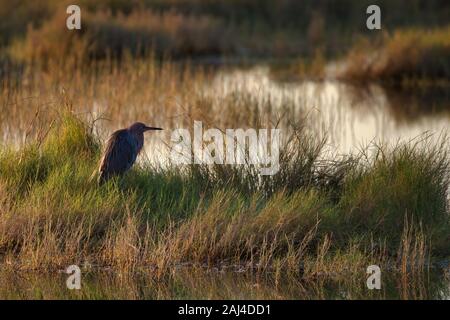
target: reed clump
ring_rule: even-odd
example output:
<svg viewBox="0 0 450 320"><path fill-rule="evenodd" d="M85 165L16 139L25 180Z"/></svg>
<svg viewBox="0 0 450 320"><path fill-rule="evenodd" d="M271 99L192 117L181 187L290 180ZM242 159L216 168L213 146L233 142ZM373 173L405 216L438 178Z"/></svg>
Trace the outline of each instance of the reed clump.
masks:
<svg viewBox="0 0 450 320"><path fill-rule="evenodd" d="M448 186L448 159L443 145L429 146L426 141L406 143L394 147L378 146L375 152L367 152L357 157L331 161L320 160L321 144L310 139L311 147L307 148L298 139L282 149L302 150L280 161L282 177L267 177L267 181L257 179L258 172L250 165L234 166L213 166L163 167L143 161L124 177L113 179L100 187L89 180L98 160L101 148L98 137L93 133L92 126L69 111L58 114L48 134L19 148L3 147L0 153L0 253L4 263L14 269L51 270L73 264L107 265L126 270L149 265L160 276L181 265L210 266L234 266L259 272L284 270L307 277L315 277L325 274L356 271L371 263L396 264L399 270L409 271L424 267L430 257L449 255L449 215L446 193ZM243 175L241 180L232 179L238 173ZM295 133L308 139L307 135L299 131Z"/></svg>
<svg viewBox="0 0 450 320"><path fill-rule="evenodd" d="M358 82L379 81L386 84L397 85L426 85L443 83L447 85L450 74L450 26L432 29L417 29L397 30L391 34L387 34L378 46L371 45L366 41L355 45L344 60L344 66L338 75L339 78Z"/></svg>

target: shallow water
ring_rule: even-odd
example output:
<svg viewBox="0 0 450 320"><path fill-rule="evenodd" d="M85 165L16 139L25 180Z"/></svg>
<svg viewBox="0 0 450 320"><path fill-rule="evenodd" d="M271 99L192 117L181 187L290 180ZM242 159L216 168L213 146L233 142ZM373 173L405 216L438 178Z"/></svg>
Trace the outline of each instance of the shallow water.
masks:
<svg viewBox="0 0 450 320"><path fill-rule="evenodd" d="M258 67L248 70L238 70L222 72L218 74L212 86L212 91L226 96L233 92L243 92L251 95L257 99L269 99L274 107L282 108L286 105L291 105L306 118L308 124L313 125L317 131L327 135L330 147L340 153L352 152L373 142L387 142L408 141L426 133L433 135L433 139L438 139L440 135L445 134L450 126L450 88L436 88L401 90L390 88L384 88L376 84L358 86L334 80L293 82L282 82L273 80L268 67Z"/></svg>
<svg viewBox="0 0 450 320"><path fill-rule="evenodd" d="M450 126L450 88L404 89L385 88L375 84L360 86L334 80L291 82L280 82L271 77L270 68L258 66L251 69L235 69L218 71L213 81L202 88L207 96L213 96L218 105L216 109L221 110L220 101L235 96L251 97L257 101L259 106L270 107L270 115L272 123L284 118L288 123L304 122L315 134L327 137L327 148L333 155L354 153L369 146L373 143L394 145L399 142L418 141L426 136L430 143L442 141L442 137L448 134ZM166 163L170 152L170 127L163 137L146 141L146 158L161 163ZM235 129L251 125L239 123L234 127L227 126L227 129Z"/></svg>
<svg viewBox="0 0 450 320"><path fill-rule="evenodd" d="M315 134L327 136L329 149L335 153L346 154L366 146L372 142L389 142L408 141L422 136L426 133L432 135L432 140L438 140L440 136L447 133L450 126L450 88L446 87L435 88L402 90L391 88L384 88L376 84L358 86L334 80L285 82L275 80L268 66L261 65L251 68L220 68L214 71L212 78L206 76L203 83L195 83L191 89L204 93L198 94L214 105L211 111L217 115L222 113L226 101L238 96L237 108L245 108L248 97L257 101L260 108L270 108L270 110L262 110L260 114L269 113L269 119L273 124L280 118L292 122L304 121ZM104 96L97 98L95 94L75 106L80 114L102 115L112 121L100 121L96 123L98 131L103 139L114 130L140 119L153 119L151 124L165 127L166 131L151 135L146 140L144 159L156 160L158 163L167 161L170 150L170 134L173 129L184 127L183 114L186 106L180 105L181 109L173 114L162 109L155 114L154 110L155 106L145 99L136 99L131 105L116 109L112 116L109 103ZM40 102L38 97L25 97L31 104L23 104L22 109L28 107L32 109L19 111L13 108L15 101L10 102L12 112L7 112L0 117L0 143L22 143L30 126L34 124L33 116L37 105L44 109L47 102ZM226 121L226 128L233 129L252 127L251 117L241 116L238 122ZM252 113L252 110L235 110L234 113ZM103 89L103 96L110 93L107 89ZM168 100L176 100L180 97L174 96ZM165 101L164 92L160 100ZM221 120L221 116L212 118ZM286 121L280 124L285 125Z"/></svg>
<svg viewBox="0 0 450 320"><path fill-rule="evenodd" d="M274 275L268 274L261 276L246 273L226 272L220 272L216 270L180 270L173 275L158 279L150 272L141 272L130 274L122 274L111 271L81 273L81 290L69 290L66 285L67 275L62 272L56 274L16 273L1 272L0 281L0 299L440 299L450 299L450 281L440 272L432 272L406 277L391 273L381 274L381 290L369 290L366 285L366 278L352 275L335 280L328 278L322 278L310 280L304 280L291 277L280 277L276 280Z"/></svg>

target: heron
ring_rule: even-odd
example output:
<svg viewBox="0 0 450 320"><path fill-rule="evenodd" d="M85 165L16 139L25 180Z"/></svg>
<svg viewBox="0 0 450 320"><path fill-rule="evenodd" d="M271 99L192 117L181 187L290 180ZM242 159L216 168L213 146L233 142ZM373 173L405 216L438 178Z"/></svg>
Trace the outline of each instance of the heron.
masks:
<svg viewBox="0 0 450 320"><path fill-rule="evenodd" d="M132 167L143 146L144 140L144 132L152 130L163 130L162 128L146 126L144 123L136 122L127 128L118 130L112 133L108 139L99 165L98 172L94 172L94 174L98 173L98 183L101 184L105 182L113 176L118 176L123 174Z"/></svg>

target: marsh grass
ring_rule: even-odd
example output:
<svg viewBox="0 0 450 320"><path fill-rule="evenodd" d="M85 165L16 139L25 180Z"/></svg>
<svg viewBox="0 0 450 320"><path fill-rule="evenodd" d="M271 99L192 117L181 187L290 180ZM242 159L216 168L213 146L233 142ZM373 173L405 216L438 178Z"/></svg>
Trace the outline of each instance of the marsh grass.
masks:
<svg viewBox="0 0 450 320"><path fill-rule="evenodd" d="M448 158L445 137L439 145L431 144L428 137L390 146L372 144L358 153L336 157L327 150L327 140L308 127L300 106L283 96L277 105L269 95L254 95L215 85L216 79L210 69L156 58L168 51L171 55L202 54L230 49L217 34L227 31L221 21L208 16L201 19L175 12L156 13L150 10L122 15L100 11L86 14L86 22L94 36L75 33L63 38L56 32L64 22L60 15L31 27L24 38L12 43L8 50L14 61L5 60L9 68L2 68L0 111L3 138L0 154L0 257L12 269L55 270L73 264L115 267L120 270L133 271L140 267L150 268L157 276L164 276L185 265L212 268L232 267L260 274L275 273L275 279L286 273L312 279L325 275L356 274L370 264L386 265L406 274L423 270L432 259L449 255ZM193 120L201 120L207 127L228 128L282 128L286 138L280 153L280 170L275 176L261 177L254 166L247 164L240 166L223 165L163 166L144 158L126 175L99 187L90 180L99 158L106 132L128 125L137 119L167 128L192 127ZM424 32L420 48L441 47L445 35L438 33L429 39ZM322 75L325 60L319 50L309 72ZM422 74L434 77L436 68L432 66ZM159 39L157 45L141 42L145 38ZM396 59L405 52L393 48ZM156 20L149 24L144 21L148 16ZM416 37L404 36L408 44ZM399 67L399 74L409 74Z"/></svg>
<svg viewBox="0 0 450 320"><path fill-rule="evenodd" d="M151 272L139 270L134 273L112 272L108 271L98 272L87 270L83 271L82 290L67 290L65 283L67 275L63 273L55 274L28 272L16 273L2 270L0 280L0 298L5 299L445 299L449 292L445 284L445 278L432 273L429 277L418 276L411 278L406 284L394 273L383 273L383 285L381 290L368 290L360 284L365 280L365 275L350 277L339 277L335 279L316 279L312 281L285 276L277 278L269 274L262 277L242 272L238 273L228 270L224 272L196 269L184 269L180 268L176 273L159 278L153 277Z"/></svg>
<svg viewBox="0 0 450 320"><path fill-rule="evenodd" d="M99 158L101 146L92 126L69 111L62 111L55 119L54 124L46 135L29 141L20 148L3 148L0 154L0 251L4 264L13 269L52 270L72 264L91 264L97 266L111 266L124 270L133 270L140 266L148 266L161 276L181 265L206 266L234 265L253 272L286 272L311 278L323 275L357 271L372 263L393 265L406 272L424 268L430 257L449 255L447 187L448 161L443 145L429 146L427 140L401 144L395 147L377 146L375 152L362 153L359 157L330 161L321 160L322 145L301 131L294 132L299 139L290 139L283 147L280 176L267 177L267 181L254 177L259 173L250 166L214 166L162 167L145 162L138 165L126 175L99 186L89 180Z"/></svg>
<svg viewBox="0 0 450 320"><path fill-rule="evenodd" d="M0 47L13 46L11 57L44 64L51 60L79 59L77 63L109 57L120 58L126 51L137 57L152 50L159 56L169 55L173 58L212 58L216 61L231 56L245 60L256 57L265 58L290 58L306 55L313 55L316 49L323 48L327 56L341 53L351 44L355 34L367 35L367 30L361 28L365 23L366 17L360 14L372 3L368 0L361 1L343 0L336 2L309 0L300 1L293 0L275 1L271 0L219 1L200 0L190 1L130 1L120 0L99 2L90 0L79 1L78 5L82 8L82 29L78 32L70 31L65 28L66 10L71 1L40 0L39 5L30 0L2 2L0 6ZM449 6L438 0L428 0L426 7L420 1L413 3L406 0L379 0L378 5L391 14L383 22L383 28L393 30L401 26L438 26L448 24Z"/></svg>
<svg viewBox="0 0 450 320"><path fill-rule="evenodd" d="M338 76L339 78L358 82L377 81L392 85L401 85L405 86L418 85L443 84L448 86L448 80L450 73L450 26L432 29L416 29L397 30L390 34L385 34L383 40L372 44L366 39L355 45L345 58L344 67Z"/></svg>

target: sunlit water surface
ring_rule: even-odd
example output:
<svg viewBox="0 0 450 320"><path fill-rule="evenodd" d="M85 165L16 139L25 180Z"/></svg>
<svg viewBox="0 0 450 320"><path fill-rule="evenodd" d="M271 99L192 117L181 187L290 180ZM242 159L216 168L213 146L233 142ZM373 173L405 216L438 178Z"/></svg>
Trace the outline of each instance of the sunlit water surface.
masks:
<svg viewBox="0 0 450 320"><path fill-rule="evenodd" d="M297 123L302 121L319 136L327 136L327 149L334 154L345 154L358 152L373 144L383 144L394 145L400 142L418 141L426 137L429 143L441 142L448 133L450 126L450 91L446 88L400 90L382 87L376 84L358 86L333 80L319 81L283 82L272 79L269 67L256 67L251 69L236 69L219 71L212 83L206 83L203 89L206 95L213 96L220 105L220 100L235 95L245 95L259 102L260 107L270 105L273 123L281 119ZM170 129L162 139L149 139L146 143L146 158L161 163L169 162Z"/></svg>
<svg viewBox="0 0 450 320"><path fill-rule="evenodd" d="M341 153L352 152L372 142L388 142L407 141L415 138L427 132L438 138L441 134L446 134L450 124L450 93L448 88L398 90L384 88L376 84L359 86L332 80L316 82L311 81L295 82L284 82L276 81L271 78L269 68L258 67L248 70L236 70L219 73L211 88L214 93L226 96L233 92L243 92L251 95L258 99L269 99L275 108L282 108L285 104L293 105L307 119L308 123L315 126L319 132L327 134L330 145Z"/></svg>

